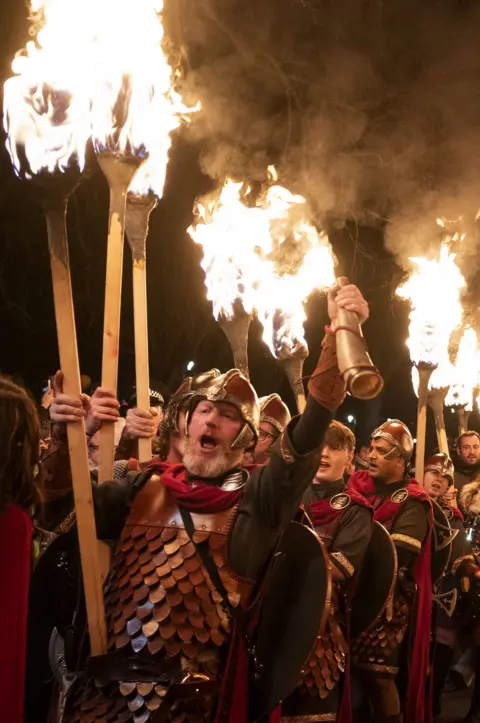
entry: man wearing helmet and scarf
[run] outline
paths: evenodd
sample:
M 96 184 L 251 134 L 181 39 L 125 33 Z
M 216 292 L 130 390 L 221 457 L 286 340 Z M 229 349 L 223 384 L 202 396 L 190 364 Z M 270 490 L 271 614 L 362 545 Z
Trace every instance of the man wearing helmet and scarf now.
M 268 396 L 260 398 L 259 402 L 260 406 L 260 422 L 258 436 L 258 440 L 252 455 L 252 461 L 258 464 L 264 464 L 268 461 L 271 449 L 290 421 L 291 417 L 288 408 L 278 394 L 275 393 Z
M 438 717 L 441 713 L 441 696 L 447 674 L 453 660 L 454 648 L 458 631 L 458 619 L 454 614 L 457 595 L 461 593 L 465 578 L 472 578 L 473 583 L 480 578 L 480 570 L 472 553 L 472 547 L 467 537 L 462 514 L 458 508 L 446 502 L 447 493 L 454 483 L 454 466 L 452 460 L 445 453 L 437 453 L 426 460 L 424 470 L 424 489 L 443 511 L 454 537 L 443 553 L 445 560 L 443 567 L 445 573 L 441 581 L 436 583 L 436 615 L 433 678 L 433 714 Z M 473 695 L 471 710 L 468 720 L 474 722 L 479 719 L 480 701 L 480 680 Z M 445 531 L 444 536 L 449 534 Z
M 365 496 L 374 509 L 374 519 L 386 527 L 395 545 L 398 564 L 398 573 L 393 598 L 376 621 L 375 634 L 362 635 L 352 641 L 352 660 L 358 671 L 372 705 L 375 723 L 419 723 L 429 717 L 425 715 L 425 687 L 429 660 L 431 605 L 430 540 L 433 521 L 431 502 L 428 495 L 416 481 L 408 477 L 408 469 L 414 445 L 410 432 L 403 422 L 390 419 L 373 432 L 370 445 L 368 471 L 355 472 L 349 480 L 349 487 Z M 403 700 L 403 719 L 397 684 L 400 667 L 402 675 L 408 670 L 407 690 Z M 410 635 L 415 641 L 415 646 L 408 646 L 409 661 L 403 664 L 401 653 L 405 652 Z
M 246 723 L 248 717 L 246 689 L 249 662 L 241 629 L 245 624 L 245 610 L 253 623 L 257 597 L 265 573 L 283 530 L 287 527 L 319 465 L 320 447 L 333 413 L 345 396 L 345 386 L 336 364 L 335 331 L 339 306 L 356 312 L 362 322 L 368 317 L 368 306 L 356 287 L 348 285 L 330 291 L 328 308 L 331 322 L 324 340 L 318 365 L 309 383 L 309 396 L 304 414 L 290 422 L 271 449 L 268 464 L 259 467 L 243 466 L 244 455 L 255 448 L 261 414 L 255 390 L 237 369 L 216 377 L 208 387 L 194 389 L 185 408 L 184 464 L 172 465 L 155 459 L 145 471 L 116 482 L 108 482 L 93 489 L 98 537 L 117 541 L 105 594 L 109 652 L 103 660 L 92 659 L 91 679 L 73 693 L 65 708 L 65 722 L 92 723 L 104 717 L 113 723 L 131 721 L 149 723 L 155 719 L 201 723 L 208 721 Z M 81 417 L 81 404 L 71 399 L 62 399 L 64 409 L 72 404 Z

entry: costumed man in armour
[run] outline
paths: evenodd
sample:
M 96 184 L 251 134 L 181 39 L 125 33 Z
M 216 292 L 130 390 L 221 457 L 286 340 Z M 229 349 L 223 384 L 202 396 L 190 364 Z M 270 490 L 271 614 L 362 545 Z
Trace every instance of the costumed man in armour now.
M 365 496 L 374 509 L 374 519 L 386 527 L 394 541 L 398 560 L 398 573 L 393 598 L 386 606 L 374 630 L 353 640 L 351 648 L 352 662 L 356 667 L 372 706 L 374 723 L 420 723 L 426 719 L 425 690 L 429 659 L 431 611 L 432 605 L 430 540 L 433 522 L 432 507 L 428 495 L 417 482 L 407 476 L 409 463 L 413 452 L 413 439 L 406 425 L 396 419 L 381 425 L 372 435 L 369 456 L 369 470 L 356 472 L 349 480 L 349 488 Z M 402 720 L 400 699 L 397 684 L 406 683 Z M 398 675 L 402 665 L 402 674 L 409 680 L 401 680 Z
M 351 721 L 348 668 L 345 677 L 341 713 L 339 683 L 347 667 L 348 645 L 345 634 L 346 624 L 348 584 L 360 567 L 371 536 L 373 517 L 372 510 L 365 498 L 357 492 L 346 489 L 344 477 L 352 462 L 355 446 L 355 436 L 346 426 L 337 421 L 332 421 L 327 431 L 321 453 L 320 465 L 314 480 L 303 497 L 305 510 L 317 534 L 326 546 L 331 564 L 333 587 L 329 613 L 323 633 L 318 636 L 311 656 L 301 672 L 301 678 L 297 690 L 282 704 L 282 720 L 289 723 L 313 723 L 317 721 Z
M 110 723 L 174 721 L 239 721 L 246 722 L 248 657 L 243 632 L 246 614 L 256 612 L 256 596 L 269 561 L 283 531 L 297 510 L 303 495 L 318 468 L 321 445 L 333 413 L 345 396 L 345 386 L 336 362 L 335 329 L 339 306 L 356 312 L 362 322 L 368 317 L 368 306 L 356 286 L 348 285 L 330 291 L 327 304 L 332 328 L 325 338 L 317 367 L 309 382 L 309 395 L 304 415 L 291 421 L 275 445 L 267 465 L 256 468 L 242 466 L 245 452 L 253 448 L 258 436 L 259 406 L 254 389 L 238 370 L 231 370 L 191 397 L 186 416 L 186 440 L 183 466 L 155 461 L 142 473 L 92 488 L 98 537 L 117 541 L 105 589 L 108 642 L 108 655 L 89 660 L 88 678 L 74 691 L 66 705 L 65 720 L 86 723 L 107 719 Z M 78 400 L 63 400 L 67 417 L 70 405 Z
M 454 615 L 457 596 L 461 591 L 466 579 L 480 578 L 480 570 L 472 553 L 472 547 L 467 537 L 462 514 L 456 506 L 449 503 L 449 499 L 454 500 L 454 494 L 449 493 L 454 481 L 454 468 L 452 460 L 445 453 L 438 453 L 426 460 L 424 470 L 424 489 L 443 511 L 455 536 L 450 546 L 450 554 L 446 571 L 434 600 L 439 604 L 434 606 L 435 622 L 434 628 L 435 638 L 433 677 L 433 716 L 441 716 L 441 696 L 449 668 L 453 661 L 454 648 L 458 631 L 458 621 Z
M 259 428 L 258 441 L 252 454 L 253 462 L 257 464 L 265 464 L 269 458 L 270 451 L 276 441 L 280 436 L 290 421 L 291 417 L 288 408 L 278 394 L 274 393 L 270 395 L 259 399 L 260 409 L 260 423 Z
M 71 404 L 70 417 L 86 410 L 86 432 L 89 443 L 97 437 L 100 426 L 105 422 L 115 423 L 118 418 L 119 403 L 113 391 L 98 387 L 91 397 L 82 396 L 82 405 L 73 406 L 70 399 L 63 394 L 61 373 L 57 373 L 53 382 L 50 414 L 52 422 L 52 436 L 49 448 L 40 466 L 45 491 L 43 529 L 37 530 L 38 560 L 31 581 L 26 685 L 30 693 L 26 698 L 25 715 L 26 723 L 45 723 L 50 705 L 55 678 L 62 688 L 69 678 L 68 669 L 76 670 L 76 663 L 69 654 L 70 649 L 76 652 L 77 645 L 68 643 L 72 629 L 72 620 L 77 619 L 77 629 L 85 619 L 83 597 L 81 593 L 81 572 L 71 480 L 64 403 Z M 173 463 L 181 463 L 185 441 L 185 418 L 188 402 L 195 389 L 207 387 L 221 373 L 215 369 L 197 376 L 186 378 L 172 397 L 163 418 L 160 439 L 162 457 Z M 154 438 L 157 432 L 158 418 L 156 410 L 128 409 L 126 425 L 117 449 L 114 471 L 116 478 L 139 468 L 137 461 L 139 437 Z M 43 554 L 54 541 L 53 547 L 43 559 Z M 44 589 L 50 589 L 51 595 L 46 599 Z
M 462 578 L 462 594 L 458 604 L 461 609 L 457 620 L 468 633 L 468 640 L 473 640 L 474 647 L 471 651 L 471 661 L 474 674 L 474 685 L 469 713 L 465 719 L 465 723 L 480 723 L 480 626 L 478 622 L 479 608 L 480 584 L 476 573 L 468 575 L 468 579 Z M 473 571 L 474 563 L 480 563 L 480 478 L 462 486 L 459 497 L 459 504 L 465 517 L 465 524 L 467 540 L 470 546 L 466 559 L 467 565 L 461 564 L 460 573 L 465 567 Z M 453 670 L 462 671 L 459 661 Z M 473 554 L 473 561 L 468 559 L 468 553 Z

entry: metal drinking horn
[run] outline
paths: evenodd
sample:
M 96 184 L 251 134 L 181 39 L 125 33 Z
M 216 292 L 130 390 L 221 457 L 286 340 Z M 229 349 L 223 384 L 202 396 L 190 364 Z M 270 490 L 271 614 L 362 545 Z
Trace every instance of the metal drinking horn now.
M 373 399 L 383 390 L 384 382 L 378 370 L 371 360 L 358 318 L 356 313 L 343 309 L 339 309 L 337 319 L 336 342 L 338 366 L 350 394 L 354 397 L 361 399 Z

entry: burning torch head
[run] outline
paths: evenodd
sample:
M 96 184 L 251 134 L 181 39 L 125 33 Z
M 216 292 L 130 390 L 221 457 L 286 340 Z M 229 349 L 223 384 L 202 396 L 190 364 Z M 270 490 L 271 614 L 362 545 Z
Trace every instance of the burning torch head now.
M 378 427 L 372 434 L 371 439 L 383 439 L 394 447 L 385 455 L 385 459 L 393 459 L 396 457 L 402 457 L 407 464 L 410 460 L 413 454 L 414 444 L 412 436 L 407 426 L 399 420 L 389 420 Z
M 239 411 L 244 423 L 237 437 L 230 448 L 252 450 L 258 439 L 258 432 L 260 421 L 260 407 L 258 398 L 255 390 L 246 377 L 238 369 L 233 369 L 211 380 L 209 385 L 194 391 L 191 398 L 187 415 L 186 423 L 188 436 L 188 426 L 194 409 L 198 402 L 205 400 L 213 402 L 226 402 L 231 404 Z
M 448 455 L 444 453 L 438 453 L 427 459 L 425 463 L 424 472 L 430 471 L 435 472 L 448 479 L 450 484 L 453 484 L 454 478 L 454 466 L 452 461 Z
M 260 398 L 259 402 L 260 406 L 260 423 L 265 422 L 270 424 L 281 434 L 290 421 L 291 417 L 289 410 L 278 394 L 275 393 L 268 396 Z

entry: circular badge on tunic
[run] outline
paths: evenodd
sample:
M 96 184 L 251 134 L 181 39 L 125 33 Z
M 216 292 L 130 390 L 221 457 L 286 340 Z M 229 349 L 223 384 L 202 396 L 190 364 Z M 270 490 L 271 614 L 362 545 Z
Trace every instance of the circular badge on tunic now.
M 230 491 L 234 491 L 243 487 L 248 479 L 249 475 L 246 470 L 239 470 L 232 473 L 226 477 L 222 485 L 221 484 L 221 489 L 228 492 Z
M 351 500 L 350 496 L 345 493 L 340 493 L 333 496 L 330 501 L 330 505 L 333 509 L 338 510 L 344 509 L 350 504 Z
M 391 495 L 391 499 L 393 503 L 397 504 L 401 504 L 402 503 L 408 498 L 409 494 L 407 489 L 403 488 L 398 490 Z

